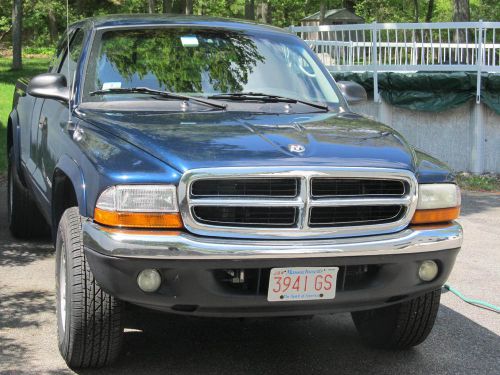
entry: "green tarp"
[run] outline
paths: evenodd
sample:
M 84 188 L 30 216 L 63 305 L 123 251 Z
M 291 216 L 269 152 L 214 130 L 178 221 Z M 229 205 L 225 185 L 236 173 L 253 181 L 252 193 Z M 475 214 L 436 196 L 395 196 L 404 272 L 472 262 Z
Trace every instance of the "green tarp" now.
M 396 73 L 388 72 L 378 74 L 379 91 L 382 98 L 392 105 L 413 110 L 435 112 L 441 111 L 459 106 L 474 98 L 476 94 L 477 77 L 476 73 L 456 72 L 440 72 Z M 481 101 L 500 115 L 500 74 L 481 74 Z M 338 81 L 354 81 L 362 85 L 367 91 L 369 95 L 373 95 L 373 74 L 367 72 L 361 73 L 333 72 L 333 77 Z

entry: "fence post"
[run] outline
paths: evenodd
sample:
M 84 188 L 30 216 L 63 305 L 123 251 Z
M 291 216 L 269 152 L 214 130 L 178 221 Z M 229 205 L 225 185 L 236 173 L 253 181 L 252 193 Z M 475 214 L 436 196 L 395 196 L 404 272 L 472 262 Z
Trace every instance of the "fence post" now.
M 484 48 L 483 41 L 483 22 L 481 19 L 479 23 L 476 54 L 477 75 L 476 86 L 476 102 L 474 107 L 472 116 L 473 136 L 473 143 L 471 159 L 471 169 L 473 173 L 480 174 L 484 172 L 484 161 L 485 157 L 484 140 L 484 124 L 483 107 L 481 103 L 481 77 L 483 61 L 483 52 Z
M 375 21 L 373 22 L 372 33 L 372 54 L 373 76 L 373 88 L 374 102 L 377 103 L 380 101 L 378 87 L 378 61 L 377 38 L 377 22 Z
M 480 95 L 481 97 L 481 77 L 483 61 L 483 22 L 481 19 L 479 22 L 478 37 L 476 54 L 477 76 L 476 99 L 476 103 L 479 104 L 481 100 Z

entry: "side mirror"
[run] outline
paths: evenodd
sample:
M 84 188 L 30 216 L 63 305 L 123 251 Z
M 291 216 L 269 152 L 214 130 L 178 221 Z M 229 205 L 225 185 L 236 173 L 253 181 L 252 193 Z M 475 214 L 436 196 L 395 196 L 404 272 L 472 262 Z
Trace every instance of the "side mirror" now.
M 49 99 L 54 99 L 59 101 L 68 102 L 70 98 L 69 89 L 67 86 L 67 79 L 63 74 L 55 73 L 45 73 L 35 76 L 29 83 L 27 89 L 28 94 L 35 97 Z
M 355 82 L 349 81 L 338 81 L 337 84 L 348 103 L 351 104 L 362 102 L 367 100 L 367 93 L 363 86 Z

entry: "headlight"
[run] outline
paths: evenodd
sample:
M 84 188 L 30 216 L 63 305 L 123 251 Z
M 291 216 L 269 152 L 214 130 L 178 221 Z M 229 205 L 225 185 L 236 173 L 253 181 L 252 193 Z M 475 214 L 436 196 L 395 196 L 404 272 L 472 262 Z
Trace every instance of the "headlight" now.
M 117 227 L 140 228 L 182 228 L 182 221 L 179 214 L 178 209 L 176 193 L 176 187 L 171 185 L 118 185 L 106 189 L 99 197 L 96 203 L 94 214 L 94 221 L 100 224 Z
M 454 184 L 420 184 L 417 208 L 412 220 L 412 224 L 424 224 L 450 221 L 456 219 L 459 215 L 460 211 L 461 199 L 460 190 L 458 186 Z

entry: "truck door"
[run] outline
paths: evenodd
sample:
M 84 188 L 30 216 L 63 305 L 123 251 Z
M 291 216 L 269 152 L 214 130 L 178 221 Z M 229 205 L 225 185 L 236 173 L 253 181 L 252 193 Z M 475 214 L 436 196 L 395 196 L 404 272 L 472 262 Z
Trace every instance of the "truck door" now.
M 33 98 L 34 102 L 32 112 L 30 115 L 30 120 L 31 126 L 29 130 L 29 146 L 25 147 L 29 150 L 29 157 L 27 157 L 26 165 L 38 189 L 42 187 L 38 184 L 42 181 L 41 172 L 39 168 L 40 154 L 41 151 L 39 147 L 38 137 L 40 128 L 44 124 L 40 122 L 42 108 L 46 99 L 40 98 Z M 65 52 L 64 46 L 67 45 L 67 35 L 64 35 L 57 47 L 56 52 L 51 60 L 48 72 L 55 73 L 58 69 Z
M 65 127 L 68 120 L 68 104 L 54 100 L 48 99 L 43 102 L 37 123 L 38 124 L 36 144 L 36 157 L 35 161 L 38 170 L 35 176 L 35 181 L 46 201 L 50 201 L 52 189 L 52 180 L 54 169 L 60 154 L 63 143 L 62 137 L 68 134 L 61 131 Z M 68 83 L 68 87 L 72 88 L 74 78 L 83 44 L 84 34 L 83 30 L 79 29 L 70 35 L 70 54 L 67 53 L 67 48 L 63 48 L 63 55 L 62 60 L 58 67 L 53 68 L 57 72 L 65 75 Z

